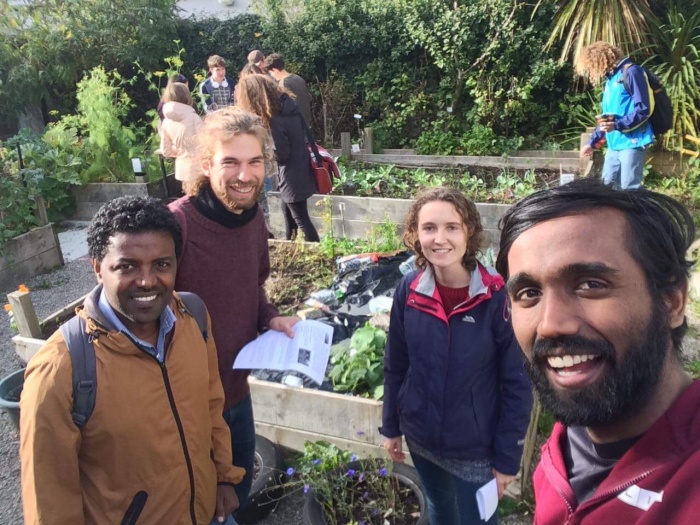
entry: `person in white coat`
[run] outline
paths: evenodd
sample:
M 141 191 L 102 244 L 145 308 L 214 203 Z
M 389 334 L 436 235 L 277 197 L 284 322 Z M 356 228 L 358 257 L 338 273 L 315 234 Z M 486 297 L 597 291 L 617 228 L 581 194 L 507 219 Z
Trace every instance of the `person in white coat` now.
M 192 106 L 192 97 L 186 85 L 179 83 L 171 83 L 166 87 L 163 97 L 164 104 L 163 108 L 164 120 L 160 130 L 160 137 L 161 143 L 160 152 L 163 156 L 175 158 L 175 178 L 182 183 L 183 191 L 186 191 L 188 184 L 200 177 L 203 173 L 202 168 L 197 161 L 197 134 L 203 123 L 201 118 Z

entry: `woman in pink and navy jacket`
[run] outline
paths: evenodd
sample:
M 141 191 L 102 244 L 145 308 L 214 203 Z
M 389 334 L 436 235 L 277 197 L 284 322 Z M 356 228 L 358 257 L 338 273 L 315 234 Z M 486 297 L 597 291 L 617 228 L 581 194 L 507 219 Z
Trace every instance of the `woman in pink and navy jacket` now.
M 385 358 L 385 381 L 382 434 L 386 437 L 385 446 L 393 461 L 403 462 L 402 435 L 406 440 L 411 457 L 426 490 L 430 522 L 434 525 L 461 525 L 481 523 L 476 500 L 476 491 L 495 477 L 499 496 L 518 471 L 532 403 L 531 386 L 525 372 L 521 353 L 512 331 L 503 280 L 494 270 L 483 266 L 475 259 L 485 235 L 476 206 L 457 190 L 446 188 L 432 188 L 419 193 L 406 218 L 404 243 L 416 252 L 418 266 L 424 269 L 406 275 L 398 286 L 394 299 Z M 497 512 L 486 523 L 497 524 Z

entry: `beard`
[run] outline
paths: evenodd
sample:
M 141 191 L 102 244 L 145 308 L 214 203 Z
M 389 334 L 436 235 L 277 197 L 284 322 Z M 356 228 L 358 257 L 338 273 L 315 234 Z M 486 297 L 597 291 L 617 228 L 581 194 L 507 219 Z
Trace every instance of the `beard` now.
M 242 186 L 243 188 L 252 187 L 251 193 L 247 194 L 248 200 L 244 201 L 231 198 L 228 192 L 228 186 L 212 188 L 216 196 L 225 207 L 229 211 L 234 213 L 249 209 L 253 207 L 257 203 L 259 195 L 263 188 L 263 182 L 253 182 Z
M 538 340 L 532 348 L 532 361 L 526 361 L 526 369 L 539 395 L 543 408 L 567 426 L 601 427 L 623 420 L 649 401 L 659 381 L 662 368 L 671 346 L 671 330 L 666 320 L 668 316 L 661 305 L 655 304 L 646 326 L 635 332 L 640 335 L 618 353 L 606 340 L 595 341 L 578 336 L 569 336 Z M 563 391 L 553 386 L 547 378 L 547 358 L 556 352 L 568 354 L 598 354 L 608 370 L 603 371 L 603 377 L 591 384 L 568 391 Z M 655 326 L 654 320 L 662 321 Z

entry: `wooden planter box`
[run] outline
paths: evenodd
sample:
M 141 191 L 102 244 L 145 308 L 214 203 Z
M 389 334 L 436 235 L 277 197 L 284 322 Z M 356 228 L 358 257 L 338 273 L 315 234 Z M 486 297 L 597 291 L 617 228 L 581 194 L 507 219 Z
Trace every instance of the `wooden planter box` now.
M 3 244 L 0 253 L 0 289 L 7 289 L 14 288 L 22 281 L 63 265 L 63 257 L 57 236 L 51 223 L 34 229 L 27 233 L 14 238 Z
M 257 433 L 262 435 L 274 442 L 296 450 L 303 450 L 304 441 L 324 440 L 335 444 L 342 449 L 349 449 L 359 455 L 367 457 L 375 457 L 381 453 L 384 438 L 378 432 L 382 417 L 382 402 L 355 396 L 304 388 L 295 388 L 280 384 L 260 380 L 250 377 L 249 384 L 251 389 Z
M 326 211 L 325 198 L 330 202 L 334 237 L 365 238 L 371 227 L 383 224 L 388 219 L 401 226 L 413 201 L 408 199 L 403 199 L 322 195 L 313 195 L 308 201 L 308 209 L 313 223 L 321 236 L 329 230 L 322 218 Z M 500 239 L 499 221 L 510 205 L 504 204 L 476 203 L 485 231 L 486 247 L 497 249 Z M 281 198 L 279 192 L 269 192 L 268 199 L 270 210 L 270 224 L 273 234 L 279 238 L 284 238 L 285 229 Z
M 142 196 L 150 196 L 162 199 L 166 198 L 166 194 L 163 181 L 160 180 L 146 183 L 91 183 L 73 188 L 72 192 L 75 198 L 76 210 L 69 218 L 73 220 L 89 221 L 103 204 L 118 197 L 127 195 Z M 176 180 L 173 175 L 168 175 L 168 191 L 170 196 L 178 196 L 180 191 Z

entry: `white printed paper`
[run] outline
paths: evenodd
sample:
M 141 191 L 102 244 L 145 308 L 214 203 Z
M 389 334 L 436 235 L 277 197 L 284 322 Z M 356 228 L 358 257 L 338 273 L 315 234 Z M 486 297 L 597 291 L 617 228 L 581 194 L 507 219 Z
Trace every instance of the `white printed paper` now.
M 477 491 L 476 496 L 480 517 L 484 521 L 488 521 L 497 509 L 498 503 L 498 489 L 496 479 L 494 478 L 483 486 Z
M 319 384 L 323 382 L 329 358 L 333 334 L 333 327 L 313 320 L 304 320 L 293 325 L 294 337 L 290 339 L 285 333 L 272 330 L 268 331 L 244 347 L 237 357 L 233 365 L 233 369 L 252 369 L 295 370 L 311 378 Z

